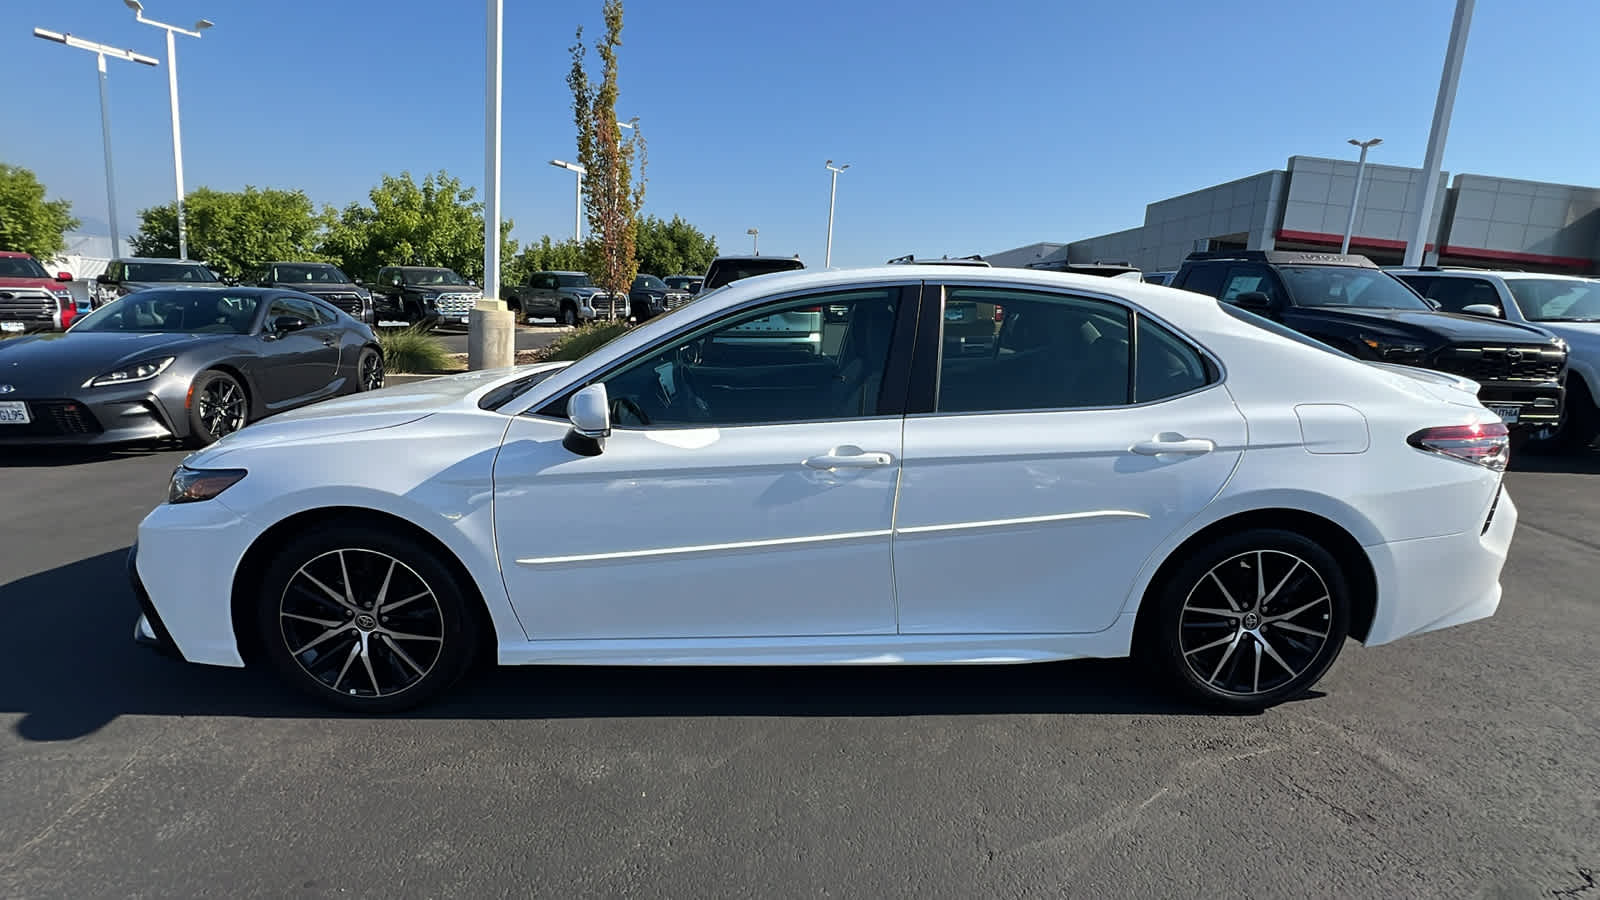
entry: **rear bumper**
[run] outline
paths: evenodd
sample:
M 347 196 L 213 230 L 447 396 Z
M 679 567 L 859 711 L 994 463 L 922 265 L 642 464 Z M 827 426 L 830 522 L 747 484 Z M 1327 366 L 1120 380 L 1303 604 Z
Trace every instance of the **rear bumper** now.
M 1519 515 L 1508 491 L 1503 486 L 1497 498 L 1485 512 L 1486 524 L 1458 534 L 1379 544 L 1365 548 L 1375 571 L 1378 588 L 1376 614 L 1365 644 L 1371 646 L 1492 616 L 1498 608 L 1502 593 L 1500 578 Z

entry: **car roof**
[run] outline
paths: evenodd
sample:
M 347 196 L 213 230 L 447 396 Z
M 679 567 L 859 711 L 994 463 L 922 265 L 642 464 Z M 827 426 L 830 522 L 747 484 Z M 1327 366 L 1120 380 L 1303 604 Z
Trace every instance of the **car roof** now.
M 775 261 L 779 261 L 791 263 L 798 263 L 802 261 L 795 257 L 778 256 L 740 255 L 723 255 L 715 258 L 712 262 L 731 261 L 760 261 L 764 262 Z
M 1231 250 L 1227 251 L 1202 251 L 1190 253 L 1184 261 L 1228 261 L 1232 260 L 1258 262 L 1275 265 L 1316 265 L 1338 267 L 1355 267 L 1375 269 L 1380 268 L 1367 257 L 1359 254 L 1344 254 L 1307 251 L 1294 251 Z
M 324 261 L 298 260 L 279 260 L 266 263 L 266 265 L 325 265 L 337 268 L 337 264 Z
M 145 257 L 117 257 L 112 261 L 117 262 L 164 263 L 198 266 L 205 266 L 208 264 L 200 260 Z
M 588 276 L 587 272 L 568 270 L 545 270 L 534 274 L 546 274 L 569 275 L 581 275 Z
M 1578 281 L 1589 281 L 1593 279 L 1582 276 L 1563 273 L 1553 273 L 1531 272 L 1519 270 L 1507 270 L 1464 268 L 1458 267 L 1437 269 L 1425 267 L 1415 268 L 1400 267 L 1386 270 L 1399 274 L 1408 274 L 1425 275 L 1431 277 L 1496 277 L 1508 280 L 1533 278 Z

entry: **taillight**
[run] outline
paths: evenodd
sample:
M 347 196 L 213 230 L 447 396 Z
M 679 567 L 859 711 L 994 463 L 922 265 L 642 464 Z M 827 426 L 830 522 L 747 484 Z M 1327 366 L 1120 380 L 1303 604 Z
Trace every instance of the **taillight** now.
M 1421 430 L 1410 436 L 1407 442 L 1415 448 L 1455 458 L 1465 462 L 1478 464 L 1495 471 L 1505 471 L 1509 460 L 1509 433 L 1505 424 L 1498 423 L 1433 427 Z

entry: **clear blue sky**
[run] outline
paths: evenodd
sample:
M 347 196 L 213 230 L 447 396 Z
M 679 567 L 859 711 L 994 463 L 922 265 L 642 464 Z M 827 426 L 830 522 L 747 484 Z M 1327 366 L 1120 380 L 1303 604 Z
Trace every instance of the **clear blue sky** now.
M 876 264 L 894 255 L 990 252 L 1038 240 L 1071 240 L 1139 224 L 1150 201 L 1282 165 L 1290 154 L 1346 156 L 1346 138 L 1382 136 L 1373 162 L 1421 165 L 1453 0 L 1126 0 L 1092 3 L 813 2 L 806 3 L 634 0 L 627 8 L 618 112 L 640 117 L 650 144 L 648 212 L 683 215 L 732 251 L 748 250 L 747 227 L 760 228 L 762 251 L 822 263 L 828 200 L 827 157 L 853 164 L 840 181 L 834 264 Z M 299 188 L 336 207 L 361 198 L 383 172 L 446 170 L 477 186 L 483 174 L 484 4 L 476 0 L 146 0 L 148 15 L 179 24 L 208 16 L 218 25 L 201 40 L 178 39 L 188 186 Z M 1600 185 L 1600 125 L 1594 43 L 1600 32 L 1600 2 L 1479 0 L 1445 164 L 1448 170 Z M 0 33 L 0 82 L 6 94 L 0 160 L 31 168 L 88 223 L 106 218 L 93 56 L 31 37 L 36 25 L 163 56 L 162 33 L 138 24 L 119 0 L 5 0 Z M 599 0 L 507 0 L 503 206 L 522 241 L 572 230 L 572 176 L 546 164 L 575 152 L 565 75 L 573 29 L 582 23 L 591 42 L 600 29 Z M 172 199 L 166 72 L 113 61 L 110 79 L 121 214 L 130 231 L 138 208 Z

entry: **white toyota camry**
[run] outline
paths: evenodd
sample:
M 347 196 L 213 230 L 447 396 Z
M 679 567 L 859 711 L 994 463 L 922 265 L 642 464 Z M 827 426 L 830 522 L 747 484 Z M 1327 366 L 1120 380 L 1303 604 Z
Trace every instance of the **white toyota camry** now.
M 438 694 L 485 653 L 502 664 L 752 665 L 1008 663 L 1139 654 L 1189 695 L 1229 709 L 1257 709 L 1301 693 L 1325 673 L 1348 636 L 1371 645 L 1492 615 L 1517 512 L 1501 484 L 1508 453 L 1505 427 L 1476 400 L 1476 384 L 1449 375 L 1365 363 L 1196 294 L 1131 281 L 1020 270 L 900 267 L 773 275 L 743 280 L 639 326 L 575 363 L 449 377 L 332 401 L 255 424 L 184 460 L 165 502 L 144 519 L 130 566 L 142 609 L 134 636 L 199 664 L 266 664 L 309 693 L 352 710 L 397 710 Z

